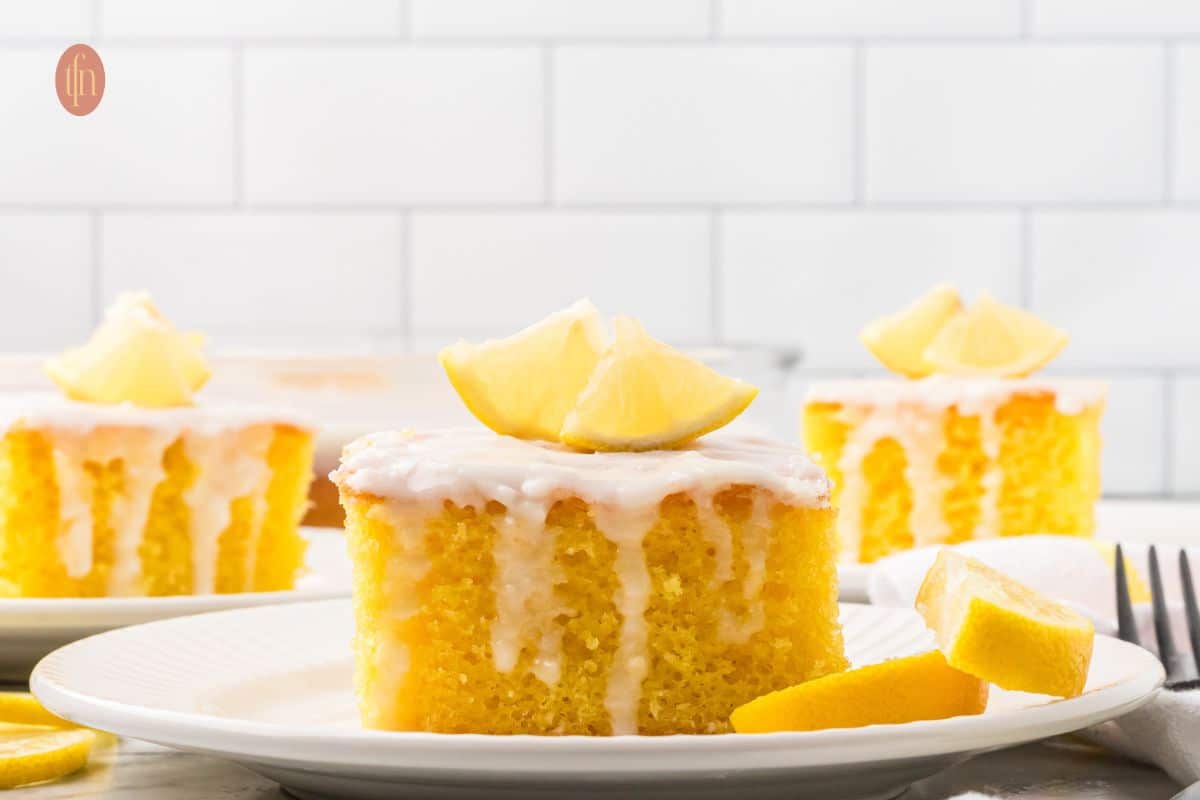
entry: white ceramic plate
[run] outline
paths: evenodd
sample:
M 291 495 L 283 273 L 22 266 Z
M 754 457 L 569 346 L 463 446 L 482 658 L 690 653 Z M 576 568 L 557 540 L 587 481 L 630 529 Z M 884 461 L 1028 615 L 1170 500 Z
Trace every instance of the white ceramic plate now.
M 350 602 L 339 601 L 237 610 L 164 621 L 112 631 L 64 647 L 44 659 L 33 672 L 31 689 L 50 710 L 75 722 L 127 736 L 234 760 L 281 783 L 298 797 L 380 798 L 407 797 L 512 797 L 580 795 L 697 797 L 746 794 L 800 798 L 883 798 L 974 753 L 1067 732 L 1120 715 L 1146 700 L 1163 679 L 1160 663 L 1144 650 L 1110 638 L 1098 637 L 1087 693 L 1069 701 L 995 690 L 985 715 L 916 723 L 816 732 L 760 735 L 640 737 L 558 737 L 451 735 L 365 731 L 358 728 L 352 692 L 349 646 L 352 630 Z M 858 665 L 931 648 L 932 638 L 914 611 L 843 605 L 848 655 Z
M 293 591 L 162 597 L 107 598 L 0 598 L 0 681 L 25 681 L 38 660 L 62 645 L 98 633 L 120 627 L 174 617 L 235 608 L 343 597 L 350 595 L 350 567 L 342 531 L 333 529 L 303 528 L 302 533 L 309 542 L 306 564 L 308 569 Z
M 1141 542 L 1181 546 L 1188 545 L 1200 545 L 1200 503 L 1169 501 L 1103 500 L 1097 503 L 1096 516 L 1097 525 L 1096 536 L 1105 540 L 1121 542 Z M 845 602 L 868 602 L 867 589 L 871 564 L 840 564 L 838 568 L 839 578 L 839 598 Z

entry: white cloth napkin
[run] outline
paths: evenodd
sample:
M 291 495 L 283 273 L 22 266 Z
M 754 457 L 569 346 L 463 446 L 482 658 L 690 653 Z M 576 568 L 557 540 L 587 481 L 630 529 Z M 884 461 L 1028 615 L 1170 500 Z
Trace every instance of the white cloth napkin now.
M 954 549 L 976 558 L 1043 593 L 1070 604 L 1093 619 L 1099 632 L 1113 634 L 1116 629 L 1114 578 L 1110 559 L 1090 541 L 1069 537 L 1033 536 L 976 541 L 955 545 Z M 1147 704 L 1125 716 L 1081 732 L 1093 741 L 1130 757 L 1158 765 L 1175 780 L 1186 785 L 1200 780 L 1200 690 L 1161 691 Z M 920 548 L 883 559 L 874 565 L 868 578 L 867 593 L 872 604 L 911 607 L 926 571 L 933 562 L 938 548 Z M 1176 646 L 1187 651 L 1188 641 L 1177 566 L 1178 548 L 1161 546 L 1158 551 Z M 1142 645 L 1155 650 L 1152 614 L 1148 603 L 1134 605 Z M 1124 547 L 1128 562 L 1148 578 L 1147 546 L 1134 543 Z M 1190 561 L 1200 572 L 1200 554 L 1189 548 Z

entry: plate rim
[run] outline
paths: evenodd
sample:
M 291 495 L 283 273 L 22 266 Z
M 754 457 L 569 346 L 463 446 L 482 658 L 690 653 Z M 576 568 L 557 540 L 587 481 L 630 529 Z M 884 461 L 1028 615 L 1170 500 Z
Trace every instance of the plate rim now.
M 461 734 L 377 731 L 267 722 L 164 709 L 97 697 L 72 689 L 47 676 L 57 662 L 101 637 L 129 633 L 129 627 L 74 642 L 41 659 L 30 679 L 31 691 L 54 713 L 80 724 L 181 749 L 220 756 L 242 762 L 330 769 L 370 769 L 377 772 L 487 771 L 488 766 L 464 764 L 463 755 L 496 760 L 535 753 L 549 757 L 519 769 L 548 777 L 587 767 L 622 772 L 670 772 L 657 758 L 683 755 L 730 759 L 729 769 L 749 755 L 758 760 L 747 768 L 796 769 L 961 754 L 1014 745 L 1076 730 L 1128 713 L 1150 699 L 1166 677 L 1156 657 L 1141 648 L 1106 636 L 1104 646 L 1145 662 L 1129 679 L 1095 689 L 1083 696 L 984 715 L 820 731 L 749 734 L 647 736 L 560 736 Z M 202 618 L 232 614 L 303 613 L 306 606 L 349 604 L 347 598 L 286 605 L 235 609 L 148 623 L 135 628 L 189 625 Z M 884 613 L 898 609 L 846 604 Z M 692 770 L 712 769 L 708 758 Z

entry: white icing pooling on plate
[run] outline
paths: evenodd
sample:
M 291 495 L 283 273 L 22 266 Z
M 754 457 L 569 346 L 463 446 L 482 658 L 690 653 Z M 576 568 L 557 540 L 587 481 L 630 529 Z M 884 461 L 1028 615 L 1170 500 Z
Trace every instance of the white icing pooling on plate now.
M 722 625 L 722 635 L 740 642 L 762 627 L 761 590 L 765 574 L 771 503 L 827 508 L 830 488 L 826 477 L 798 448 L 758 439 L 711 437 L 682 450 L 639 453 L 581 453 L 552 444 L 519 440 L 473 429 L 385 432 L 364 437 L 348 446 L 332 480 L 353 492 L 385 498 L 384 510 L 400 503 L 422 510 L 389 524 L 418 529 L 439 513 L 445 500 L 482 510 L 490 500 L 501 503 L 508 509 L 498 524 L 494 546 L 496 614 L 491 631 L 493 662 L 500 672 L 512 671 L 526 646 L 534 649 L 532 673 L 550 686 L 558 681 L 561 667 L 561 628 L 554 621 L 563 612 L 554 596 L 554 584 L 560 580 L 554 561 L 554 540 L 546 531 L 546 516 L 557 501 L 577 497 L 588 503 L 597 530 L 616 546 L 615 570 L 620 587 L 614 600 L 621 619 L 617 650 L 609 671 L 605 701 L 614 734 L 636 733 L 642 683 L 648 670 L 646 611 L 652 587 L 642 546 L 657 519 L 663 498 L 685 492 L 695 500 L 704 539 L 714 547 L 717 582 L 733 579 L 733 532 L 712 504 L 716 494 L 734 485 L 754 485 L 754 508 L 741 533 L 748 573 L 742 588 L 751 613 Z M 413 576 L 404 576 L 397 590 L 415 597 Z
M 190 441 L 189 454 L 198 470 L 197 481 L 187 496 L 193 522 L 193 572 L 197 576 L 196 593 L 210 591 L 216 555 L 211 528 L 228 519 L 228 501 L 249 494 L 254 502 L 253 537 L 260 533 L 267 479 L 264 438 L 268 445 L 274 424 L 287 424 L 310 430 L 310 424 L 294 413 L 247 405 L 196 406 L 160 409 L 80 403 L 45 393 L 0 394 L 0 435 L 14 428 L 45 431 L 52 449 L 62 525 L 57 543 L 68 576 L 77 579 L 87 576 L 93 568 L 92 477 L 86 466 L 122 463 L 120 489 L 114 496 L 108 519 L 114 533 L 114 561 L 108 577 L 107 594 L 127 597 L 141 593 L 139 552 L 154 491 L 165 477 L 163 458 L 167 449 L 180 437 Z M 213 489 L 214 484 L 251 485 L 248 491 L 230 497 Z M 245 443 L 262 462 L 252 468 L 235 443 Z M 247 553 L 247 569 L 253 574 L 254 546 Z M 197 536 L 196 521 L 211 531 Z M 217 446 L 203 446 L 203 442 L 224 443 Z M 245 474 L 255 468 L 253 481 Z M 238 479 L 222 477 L 235 472 Z
M 1014 397 L 1025 395 L 1052 395 L 1057 413 L 1075 416 L 1104 401 L 1108 385 L 1098 381 L 1055 379 L 1012 379 L 935 376 L 919 380 L 858 380 L 816 383 L 810 389 L 805 402 L 839 404 L 838 418 L 849 426 L 849 432 L 837 465 L 842 477 L 837 528 L 842 545 L 841 560 L 858 562 L 861 550 L 862 512 L 866 502 L 867 483 L 862 470 L 863 461 L 881 440 L 892 439 L 900 445 L 906 458 L 905 477 L 913 495 L 908 524 L 917 547 L 945 542 L 951 532 L 940 507 L 948 486 L 936 463 L 945 446 L 943 413 L 953 408 L 961 415 L 979 418 L 981 446 L 988 463 L 981 480 L 984 491 L 980 501 L 980 519 L 974 532 L 975 539 L 998 536 L 998 499 L 1002 475 L 997 463 L 1003 433 L 995 418 L 999 408 Z

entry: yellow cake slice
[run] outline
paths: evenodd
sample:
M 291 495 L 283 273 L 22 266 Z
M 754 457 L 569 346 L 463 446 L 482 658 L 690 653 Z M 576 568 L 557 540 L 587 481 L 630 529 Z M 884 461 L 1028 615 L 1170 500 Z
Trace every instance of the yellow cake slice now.
M 139 596 L 291 589 L 303 562 L 305 543 L 298 532 L 311 476 L 313 434 L 310 424 L 295 415 L 278 409 L 196 402 L 193 395 L 209 377 L 198 334 L 177 332 L 145 294 L 121 295 L 88 343 L 49 361 L 46 370 L 67 397 L 36 394 L 11 395 L 0 400 L 0 595 L 35 597 Z
M 811 386 L 803 414 L 804 441 L 813 458 L 828 471 L 834 483 L 833 500 L 839 511 L 838 526 L 843 560 L 868 562 L 910 547 L 991 537 L 1039 533 L 1090 536 L 1094 528 L 1094 505 L 1100 490 L 1100 421 L 1107 391 L 1103 383 L 1067 380 L 932 377 L 916 381 L 883 380 L 816 383 Z
M 827 478 L 796 448 L 762 441 L 714 435 L 671 451 L 591 453 L 474 430 L 375 433 L 349 445 L 333 478 L 340 488 L 354 568 L 356 682 L 363 725 L 374 729 L 507 734 L 657 734 L 725 732 L 732 709 L 765 693 L 846 668 L 837 616 L 836 549 Z
M 955 288 L 940 284 L 902 312 L 870 323 L 862 340 L 884 365 L 916 380 L 859 380 L 819 382 L 811 386 L 802 413 L 802 435 L 807 448 L 833 481 L 843 561 L 870 562 L 906 548 L 992 537 L 1033 534 L 1091 535 L 1094 527 L 1094 505 L 1100 491 L 1100 423 L 1108 387 L 1099 381 L 1030 378 L 1066 347 L 1068 335 L 1027 311 L 1005 305 L 984 293 L 965 309 Z

